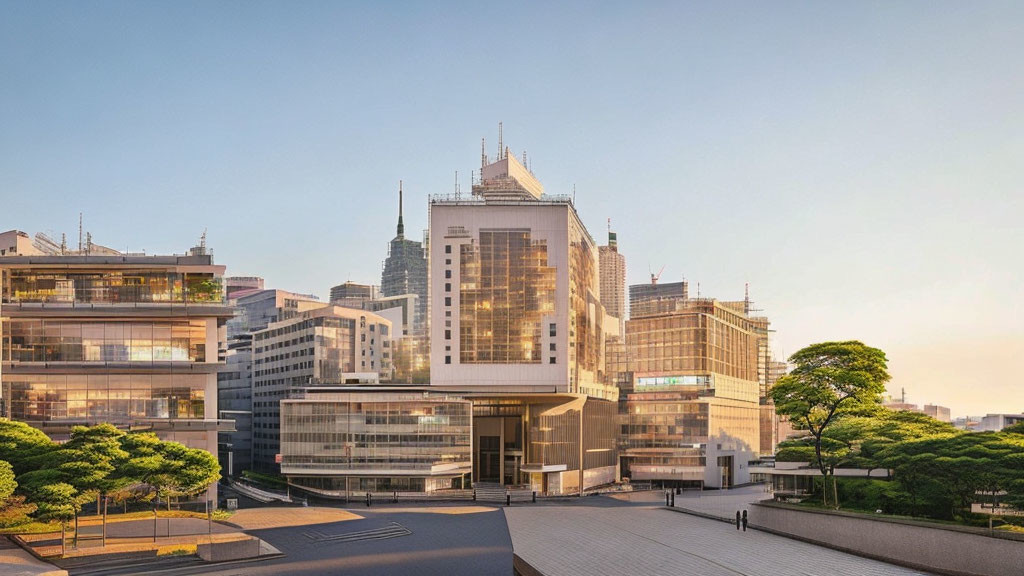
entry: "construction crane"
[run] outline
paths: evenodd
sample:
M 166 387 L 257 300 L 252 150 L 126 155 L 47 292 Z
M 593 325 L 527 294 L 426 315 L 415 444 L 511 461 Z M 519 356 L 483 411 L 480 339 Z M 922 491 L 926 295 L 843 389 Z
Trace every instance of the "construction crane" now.
M 651 273 L 650 275 L 651 279 L 651 283 L 652 285 L 656 285 L 662 274 L 665 268 L 664 264 L 657 274 Z

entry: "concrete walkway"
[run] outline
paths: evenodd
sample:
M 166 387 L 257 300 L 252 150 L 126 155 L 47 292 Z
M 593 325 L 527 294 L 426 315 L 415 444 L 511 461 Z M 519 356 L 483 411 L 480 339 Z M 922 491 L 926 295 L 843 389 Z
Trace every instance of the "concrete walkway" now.
M 685 491 L 675 497 L 675 507 L 690 510 L 728 520 L 734 520 L 736 511 L 746 509 L 754 502 L 772 499 L 772 494 L 766 491 L 763 486 L 758 485 L 724 490 L 692 491 Z M 664 505 L 664 494 L 659 501 Z
M 57 568 L 51 564 L 39 560 L 12 542 L 6 536 L 0 536 L 0 574 L 7 576 L 67 576 L 67 571 Z
M 506 508 L 505 513 L 515 553 L 545 576 L 644 574 L 648 575 L 757 576 L 908 576 L 923 573 L 758 531 L 739 532 L 729 524 L 650 506 L 624 504 L 619 506 L 595 506 L 577 505 Z M 705 505 L 705 510 L 724 510 L 736 503 L 727 499 L 714 505 Z

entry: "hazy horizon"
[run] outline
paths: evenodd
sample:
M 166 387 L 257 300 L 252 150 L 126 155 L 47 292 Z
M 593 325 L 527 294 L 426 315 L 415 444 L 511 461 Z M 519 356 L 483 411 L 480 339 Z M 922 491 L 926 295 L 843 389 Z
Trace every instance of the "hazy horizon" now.
M 263 275 L 269 287 L 321 295 L 345 280 L 376 284 L 396 222 L 398 180 L 404 180 L 406 236 L 421 239 L 428 195 L 453 192 L 456 172 L 466 195 L 484 136 L 490 156 L 497 154 L 497 122 L 504 122 L 504 141 L 520 158 L 524 150 L 548 194 L 576 194 L 576 206 L 593 237 L 603 244 L 609 216 L 626 258 L 629 284 L 645 282 L 664 265 L 663 283 L 687 279 L 692 293 L 727 300 L 742 300 L 744 283 L 777 332 L 772 345 L 779 359 L 814 341 L 859 339 L 888 353 L 894 396 L 905 387 L 909 402 L 948 405 L 956 416 L 1024 412 L 1024 381 L 1017 367 L 1024 345 L 1021 317 L 1024 172 L 1024 36 L 1024 3 L 700 4 L 587 5 L 416 5 L 125 3 L 60 4 L 0 2 L 0 119 L 1 230 L 65 233 L 76 244 L 79 211 L 96 244 L 151 253 L 184 252 L 208 228 L 208 242 L 229 275 Z

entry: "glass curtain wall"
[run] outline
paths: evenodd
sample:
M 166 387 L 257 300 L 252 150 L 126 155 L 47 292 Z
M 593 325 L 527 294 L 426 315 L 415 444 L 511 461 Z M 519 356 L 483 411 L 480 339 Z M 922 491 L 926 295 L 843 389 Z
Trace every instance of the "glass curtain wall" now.
M 548 265 L 547 245 L 544 240 L 532 240 L 530 229 L 481 229 L 478 243 L 463 244 L 460 256 L 460 362 L 470 364 L 541 363 L 545 355 L 542 347 L 543 316 L 554 314 L 555 268 Z M 446 292 L 452 287 L 446 284 Z
M 140 322 L 102 321 L 91 322 L 58 320 L 26 320 L 14 319 L 4 323 L 1 359 L 6 362 L 206 362 L 206 323 L 202 321 L 174 321 Z
M 8 417 L 14 420 L 34 422 L 48 422 L 64 420 L 83 420 L 124 424 L 136 418 L 203 419 L 205 412 L 205 393 L 206 375 L 176 374 L 109 374 L 25 375 L 5 374 L 3 378 L 3 396 L 7 402 Z
M 4 273 L 2 296 L 4 303 L 149 303 L 220 303 L 224 301 L 222 279 L 210 273 L 182 273 L 159 270 L 116 271 L 108 270 L 66 272 L 62 271 L 41 271 L 37 269 L 13 269 Z

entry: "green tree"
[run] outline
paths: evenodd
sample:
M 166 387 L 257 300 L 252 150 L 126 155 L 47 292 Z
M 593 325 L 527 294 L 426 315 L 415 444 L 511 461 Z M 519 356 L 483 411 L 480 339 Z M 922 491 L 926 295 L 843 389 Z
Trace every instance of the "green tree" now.
M 0 460 L 0 527 L 15 526 L 28 520 L 28 515 L 35 511 L 35 505 L 27 503 L 24 496 L 13 494 L 18 486 L 12 466 L 8 462 Z
M 18 422 L 0 418 L 0 453 L 6 461 L 10 463 L 16 476 L 39 468 L 45 463 L 40 460 L 56 448 L 56 444 L 41 431 L 23 422 Z
M 81 506 L 81 496 L 72 485 L 62 482 L 52 482 L 38 484 L 32 489 L 38 507 L 36 516 L 44 520 L 54 520 L 60 522 L 61 528 L 61 556 L 65 555 L 66 530 L 68 521 L 75 517 Z
M 124 435 L 122 446 L 129 453 L 130 457 L 126 465 L 127 473 L 147 487 L 147 498 L 153 502 L 154 524 L 154 541 L 156 537 L 157 506 L 162 497 L 170 510 L 170 498 L 177 496 L 192 496 L 205 490 L 220 479 L 220 467 L 216 457 L 204 450 L 189 448 L 177 442 L 160 441 L 153 433 L 133 433 Z
M 101 515 L 102 521 L 101 537 L 103 545 L 106 546 L 107 501 L 111 494 L 119 494 L 126 488 L 138 480 L 130 474 L 130 468 L 126 465 L 130 456 L 120 443 L 125 433 L 109 423 L 88 427 L 77 426 L 72 429 L 70 439 L 65 445 L 76 450 L 95 466 L 82 476 L 86 481 L 79 486 L 97 493 L 97 513 Z
M 836 464 L 822 454 L 823 436 L 840 409 L 853 409 L 861 405 L 877 405 L 889 376 L 884 352 L 857 341 L 815 343 L 795 353 L 788 359 L 795 369 L 778 380 L 770 392 L 778 413 L 805 428 L 813 437 L 815 457 L 814 461 L 821 472 L 826 486 Z M 833 492 L 839 494 L 833 477 Z M 827 505 L 827 488 L 822 493 Z

